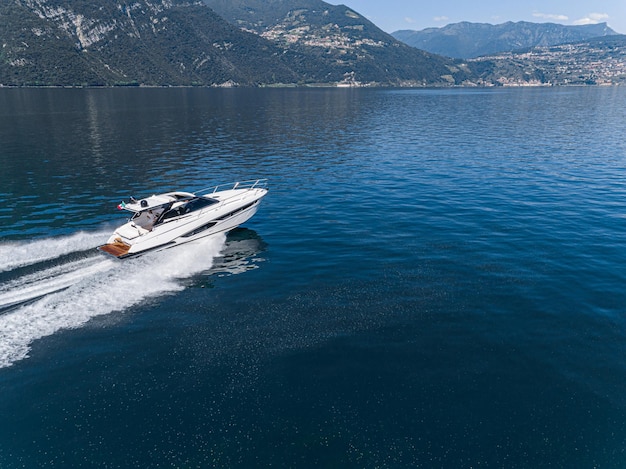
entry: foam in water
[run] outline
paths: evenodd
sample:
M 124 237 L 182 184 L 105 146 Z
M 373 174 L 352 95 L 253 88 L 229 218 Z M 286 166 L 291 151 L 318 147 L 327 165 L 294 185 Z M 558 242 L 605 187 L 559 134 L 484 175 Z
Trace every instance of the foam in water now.
M 9 366 L 17 361 L 28 357 L 31 344 L 38 339 L 51 335 L 60 330 L 80 327 L 92 318 L 129 308 L 146 300 L 184 289 L 181 280 L 210 268 L 215 257 L 219 255 L 226 239 L 225 235 L 218 235 L 191 243 L 141 257 L 122 261 L 100 255 L 74 261 L 69 261 L 12 279 L 0 287 L 0 309 L 17 304 L 15 308 L 0 316 L 0 368 Z M 40 240 L 13 246 L 17 251 L 19 259 L 13 264 L 20 266 L 38 262 L 42 259 L 53 259 L 53 253 L 60 255 L 67 254 L 64 243 L 54 240 Z M 81 235 L 70 238 L 77 241 L 77 251 L 83 250 L 89 235 Z M 6 253 L 0 250 L 0 257 L 4 262 Z M 52 249 L 45 249 L 49 242 Z M 32 251 L 32 256 L 23 255 Z
M 0 244 L 0 272 L 9 271 L 15 268 L 33 264 L 65 255 L 90 249 L 96 245 L 104 243 L 110 234 L 103 232 L 79 232 L 72 235 L 25 242 L 4 243 Z
M 111 261 L 98 256 L 65 263 L 47 268 L 42 268 L 31 274 L 24 275 L 0 285 L 0 312 L 12 306 L 24 303 L 69 287 L 84 277 L 92 275 L 97 272 L 109 269 Z

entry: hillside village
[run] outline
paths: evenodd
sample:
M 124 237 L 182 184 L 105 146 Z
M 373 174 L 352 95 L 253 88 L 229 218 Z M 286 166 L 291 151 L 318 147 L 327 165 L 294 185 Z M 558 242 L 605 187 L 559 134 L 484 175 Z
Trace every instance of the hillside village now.
M 503 86 L 546 86 L 587 85 L 615 85 L 626 84 L 626 36 L 621 35 L 591 40 L 583 43 L 558 45 L 547 47 L 538 47 L 524 51 L 503 53 L 469 60 L 475 64 L 490 64 L 494 70 L 484 76 L 485 80 L 478 84 L 485 85 L 499 84 Z
M 310 47 L 316 47 L 337 50 L 352 50 L 363 46 L 376 47 L 384 47 L 388 45 L 381 41 L 377 41 L 367 38 L 354 38 L 343 33 L 338 25 L 329 25 L 326 29 L 327 35 L 323 36 L 318 36 L 314 34 L 309 34 L 311 29 L 310 26 L 303 26 L 292 29 L 287 29 L 280 27 L 275 27 L 268 31 L 262 33 L 261 36 L 269 40 L 290 44 L 300 43 L 302 45 Z

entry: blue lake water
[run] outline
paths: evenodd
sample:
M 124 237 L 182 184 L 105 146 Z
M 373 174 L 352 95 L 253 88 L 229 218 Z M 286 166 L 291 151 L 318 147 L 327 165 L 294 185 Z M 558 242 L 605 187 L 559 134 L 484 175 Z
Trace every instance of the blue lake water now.
M 552 89 L 416 90 L 0 89 L 0 468 L 67 467 L 626 467 L 626 88 L 585 87 Z M 169 190 L 195 190 L 218 183 L 268 177 L 270 191 L 254 218 L 228 235 L 122 262 L 94 251 L 125 218 L 115 207 L 123 199 Z

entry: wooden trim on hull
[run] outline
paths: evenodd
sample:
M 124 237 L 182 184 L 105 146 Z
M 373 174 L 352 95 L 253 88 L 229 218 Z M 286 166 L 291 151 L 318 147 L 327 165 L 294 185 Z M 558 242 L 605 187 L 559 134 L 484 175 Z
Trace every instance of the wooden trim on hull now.
M 99 250 L 107 253 L 119 258 L 126 257 L 131 246 L 125 243 L 116 241 L 112 243 L 106 244 L 98 247 Z

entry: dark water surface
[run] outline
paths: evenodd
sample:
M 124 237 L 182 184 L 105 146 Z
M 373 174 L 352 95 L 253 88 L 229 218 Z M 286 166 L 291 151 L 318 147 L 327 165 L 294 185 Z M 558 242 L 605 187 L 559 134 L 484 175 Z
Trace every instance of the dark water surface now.
M 454 90 L 210 90 L 198 89 L 0 90 L 0 467 L 411 467 L 626 467 L 626 88 Z M 124 218 L 114 207 L 124 198 L 175 189 L 196 190 L 220 182 L 269 177 L 270 192 L 254 219 L 229 235 L 119 263 L 93 250 Z

